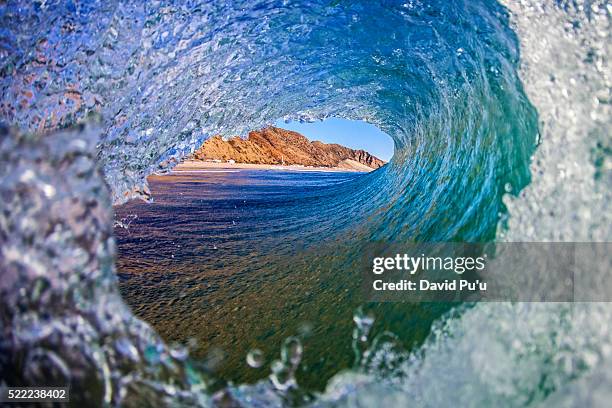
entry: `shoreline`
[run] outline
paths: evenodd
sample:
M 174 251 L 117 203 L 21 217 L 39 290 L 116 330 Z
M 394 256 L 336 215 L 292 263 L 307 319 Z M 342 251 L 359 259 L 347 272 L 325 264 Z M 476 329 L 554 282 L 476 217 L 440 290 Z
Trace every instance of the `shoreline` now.
M 192 160 L 186 160 L 174 167 L 169 174 L 198 172 L 205 171 L 209 169 L 221 171 L 227 171 L 244 169 L 255 170 L 272 170 L 285 171 L 308 172 L 352 172 L 365 173 L 375 170 L 359 163 L 360 168 L 326 167 L 315 167 L 299 165 L 284 165 L 262 164 L 238 163 L 226 163 L 207 162 Z

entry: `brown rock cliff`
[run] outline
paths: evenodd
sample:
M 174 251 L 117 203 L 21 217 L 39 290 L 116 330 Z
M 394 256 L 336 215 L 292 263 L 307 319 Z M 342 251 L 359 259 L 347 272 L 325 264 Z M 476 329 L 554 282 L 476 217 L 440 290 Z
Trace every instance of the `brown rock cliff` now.
M 236 137 L 225 141 L 219 136 L 215 136 L 209 139 L 194 153 L 193 158 L 197 160 L 233 160 L 238 163 L 298 165 L 328 167 L 337 167 L 347 160 L 352 160 L 374 169 L 384 166 L 385 162 L 363 150 L 355 150 L 336 144 L 328 144 L 317 141 L 312 142 L 299 133 L 274 127 L 269 127 L 261 130 L 250 132 L 247 139 Z

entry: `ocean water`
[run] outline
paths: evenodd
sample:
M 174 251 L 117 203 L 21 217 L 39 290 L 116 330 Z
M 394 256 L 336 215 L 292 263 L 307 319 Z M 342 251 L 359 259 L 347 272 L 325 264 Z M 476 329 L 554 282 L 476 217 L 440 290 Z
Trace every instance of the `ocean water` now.
M 304 214 L 304 207 L 334 198 L 339 183 L 347 183 L 363 175 L 358 173 L 335 173 L 268 170 L 213 170 L 204 172 L 178 173 L 149 180 L 154 202 L 133 201 L 115 208 L 119 287 L 124 298 L 138 316 L 149 322 L 165 340 L 184 345 L 194 343 L 192 354 L 204 359 L 218 356 L 224 359 L 215 368 L 224 378 L 239 381 L 260 379 L 268 375 L 267 365 L 278 357 L 280 343 L 289 336 L 300 335 L 310 338 L 333 334 L 338 343 L 328 340 L 318 346 L 324 349 L 308 354 L 312 366 L 321 366 L 306 373 L 310 382 L 322 387 L 334 371 L 334 366 L 348 368 L 353 364 L 350 337 L 341 335 L 351 330 L 352 313 L 359 303 L 346 299 L 358 295 L 359 287 L 341 288 L 336 278 L 327 283 L 333 270 L 323 270 L 325 263 L 312 264 L 318 257 L 310 253 L 326 238 L 320 237 L 314 242 L 305 240 L 302 232 L 313 221 L 312 214 Z M 259 369 L 248 368 L 245 357 L 251 349 L 259 349 L 265 352 L 267 364 Z M 345 349 L 345 355 L 339 358 L 323 350 L 331 348 Z M 352 271 L 347 271 L 347 277 L 358 279 Z M 320 361 L 324 355 L 328 361 Z
M 279 357 L 279 346 L 287 337 L 298 336 L 306 351 L 297 376 L 303 390 L 322 390 L 330 377 L 342 369 L 352 368 L 355 362 L 351 335 L 353 313 L 362 303 L 360 258 L 352 255 L 360 243 L 347 244 L 335 225 L 323 228 L 317 223 L 309 226 L 315 218 L 304 210 L 334 199 L 344 187 L 367 175 L 362 173 L 308 172 L 269 170 L 214 170 L 181 172 L 149 179 L 153 202 L 133 201 L 115 208 L 119 287 L 123 297 L 137 316 L 150 323 L 167 342 L 191 347 L 191 355 L 204 360 L 219 359 L 212 370 L 226 380 L 253 382 L 269 376 L 269 364 Z M 450 308 L 444 305 L 429 304 L 420 306 L 369 305 L 368 313 L 380 315 L 371 335 L 390 330 L 401 336 L 407 349 L 424 340 L 433 321 Z M 254 349 L 262 351 L 265 365 L 250 368 L 245 357 Z M 317 232 L 309 240 L 303 231 L 315 228 Z
M 44 2 L 5 1 L 0 7 L 1 118 L 10 127 L 0 130 L 0 230 L 1 374 L 13 383 L 70 382 L 75 400 L 102 405 L 211 405 L 214 401 L 249 406 L 280 406 L 298 403 L 320 406 L 583 406 L 605 406 L 610 392 L 611 313 L 609 304 L 463 304 L 448 310 L 360 309 L 349 287 L 356 284 L 350 272 L 367 244 L 373 241 L 607 241 L 611 240 L 610 113 L 610 7 L 606 1 L 402 1 L 368 2 L 263 0 L 154 2 L 56 0 Z M 263 205 L 241 214 L 269 227 L 257 243 L 267 250 L 250 256 L 228 256 L 234 263 L 248 258 L 280 279 L 273 284 L 250 288 L 262 310 L 277 303 L 288 308 L 262 325 L 282 327 L 266 346 L 242 340 L 241 328 L 249 327 L 246 299 L 226 291 L 240 324 L 221 329 L 240 350 L 261 346 L 267 359 L 276 347 L 279 361 L 264 365 L 270 379 L 251 367 L 242 367 L 240 357 L 215 371 L 215 357 L 206 344 L 186 347 L 171 344 L 178 332 L 221 323 L 213 314 L 198 321 L 188 303 L 153 289 L 157 306 L 138 308 L 156 284 L 136 275 L 142 264 L 153 269 L 181 261 L 185 270 L 201 270 L 184 255 L 222 251 L 241 227 L 223 232 L 233 210 L 199 214 L 222 234 L 193 242 L 194 247 L 174 247 L 173 233 L 190 227 L 155 215 L 155 204 L 129 203 L 138 211 L 113 214 L 113 207 L 134 198 L 148 200 L 159 185 L 146 183 L 148 174 L 165 172 L 213 134 L 234 135 L 284 119 L 314 120 L 332 117 L 366 120 L 393 137 L 396 155 L 384 169 L 315 190 L 312 195 L 293 203 L 286 192 L 308 188 L 289 183 L 287 190 L 277 185 L 285 206 Z M 117 247 L 131 244 L 118 225 L 139 223 L 144 217 L 151 232 L 146 256 L 117 257 Z M 325 278 L 304 283 L 313 296 L 293 303 L 278 297 L 299 276 Z M 199 286 L 187 277 L 160 273 L 155 277 L 184 280 L 185 297 L 203 299 L 213 289 Z M 308 340 L 295 325 L 306 308 L 321 319 Z M 281 237 L 300 237 L 296 249 Z M 216 190 L 222 202 L 236 193 Z M 171 310 L 175 319 L 164 324 L 164 311 Z M 174 222 L 170 231 L 154 229 Z M 243 357 L 258 362 L 258 352 Z M 195 208 L 214 198 L 188 204 Z M 298 336 L 279 340 L 286 331 Z M 353 346 L 353 335 L 366 341 Z M 333 326 L 333 333 L 315 331 Z

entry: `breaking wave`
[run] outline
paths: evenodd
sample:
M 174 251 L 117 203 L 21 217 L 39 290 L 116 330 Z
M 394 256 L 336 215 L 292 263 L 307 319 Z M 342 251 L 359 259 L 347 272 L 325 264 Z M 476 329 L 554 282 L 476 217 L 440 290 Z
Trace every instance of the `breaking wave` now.
M 0 7 L 1 116 L 6 124 L 0 139 L 1 342 L 1 376 L 19 384 L 36 384 L 51 378 L 82 391 L 81 399 L 109 404 L 211 404 L 215 401 L 259 406 L 288 404 L 287 390 L 301 355 L 301 346 L 289 338 L 270 382 L 228 387 L 209 373 L 203 363 L 190 359 L 185 349 L 168 346 L 125 306 L 116 288 L 112 204 L 149 196 L 145 178 L 153 172 L 164 172 L 213 134 L 235 135 L 272 123 L 278 118 L 313 120 L 335 117 L 366 120 L 394 138 L 396 155 L 388 166 L 338 187 L 343 193 L 311 210 L 304 235 L 318 236 L 323 229 L 344 235 L 357 231 L 358 240 L 469 241 L 610 241 L 610 80 L 608 70 L 610 9 L 606 2 L 509 2 L 504 6 L 492 1 L 323 2 L 246 1 L 175 4 L 108 1 L 7 2 Z M 325 391 L 298 401 L 318 406 L 339 405 L 497 406 L 602 404 L 610 387 L 611 309 L 607 304 L 491 304 L 459 306 L 435 324 L 425 344 L 412 352 L 399 350 L 391 338 L 375 340 L 356 369 L 334 376 Z M 365 320 L 357 316 L 358 331 Z

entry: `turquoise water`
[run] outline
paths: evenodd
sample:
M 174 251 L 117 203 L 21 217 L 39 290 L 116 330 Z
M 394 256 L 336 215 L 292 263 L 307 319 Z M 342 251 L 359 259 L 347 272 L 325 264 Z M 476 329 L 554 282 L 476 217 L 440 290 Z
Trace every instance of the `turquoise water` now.
M 51 2 L 6 1 L 0 7 L 0 116 L 13 130 L 1 128 L 0 287 L 2 377 L 20 385 L 52 380 L 72 384 L 76 403 L 94 401 L 98 405 L 211 405 L 211 398 L 261 406 L 289 404 L 295 389 L 317 390 L 332 373 L 325 390 L 304 403 L 319 405 L 525 406 L 543 403 L 585 405 L 609 390 L 610 309 L 606 305 L 496 304 L 463 305 L 442 314 L 403 309 L 374 311 L 375 325 L 388 320 L 420 328 L 416 334 L 399 325 L 367 356 L 380 364 L 333 373 L 367 350 L 352 350 L 352 329 L 366 333 L 372 320 L 364 310 L 351 319 L 348 309 L 360 302 L 346 296 L 351 268 L 370 241 L 610 241 L 610 105 L 608 72 L 610 12 L 607 2 L 485 1 L 272 1 L 264 0 L 152 2 L 59 0 Z M 395 156 L 384 169 L 316 190 L 313 197 L 293 203 L 281 192 L 287 206 L 251 208 L 252 212 L 288 222 L 270 225 L 281 236 L 300 236 L 305 253 L 294 253 L 286 241 L 279 244 L 280 257 L 252 256 L 287 278 L 276 286 L 262 285 L 273 304 L 298 261 L 300 272 L 326 265 L 311 304 L 333 333 L 319 332 L 299 346 L 295 338 L 271 341 L 266 350 L 284 350 L 277 364 L 265 365 L 272 378 L 249 386 L 239 383 L 263 377 L 254 368 L 233 366 L 217 376 L 204 344 L 190 359 L 188 350 L 167 344 L 139 315 L 133 300 L 121 297 L 118 288 L 129 281 L 120 268 L 157 267 L 142 259 L 117 265 L 116 238 L 123 245 L 130 240 L 113 231 L 113 222 L 130 223 L 129 212 L 114 220 L 111 207 L 135 198 L 149 199 L 156 186 L 145 181 L 152 172 L 166 172 L 207 138 L 218 133 L 231 137 L 282 119 L 317 120 L 332 117 L 367 121 L 394 138 Z M 147 255 L 161 265 L 173 265 L 166 235 Z M 300 315 L 275 315 L 277 326 L 298 324 Z M 163 317 L 164 307 L 145 317 L 156 329 L 156 318 Z M 211 239 L 197 247 L 205 255 L 216 243 Z M 241 338 L 242 321 L 226 331 Z M 180 338 L 171 328 L 158 330 L 167 338 Z M 264 234 L 263 245 L 272 248 L 278 242 Z M 313 363 L 326 355 L 333 360 L 328 366 Z M 146 218 L 153 228 L 169 220 Z M 190 312 L 181 327 L 192 328 Z M 283 211 L 299 207 L 298 218 Z M 238 382 L 226 387 L 232 371 Z M 189 256 L 189 248 L 173 249 Z

